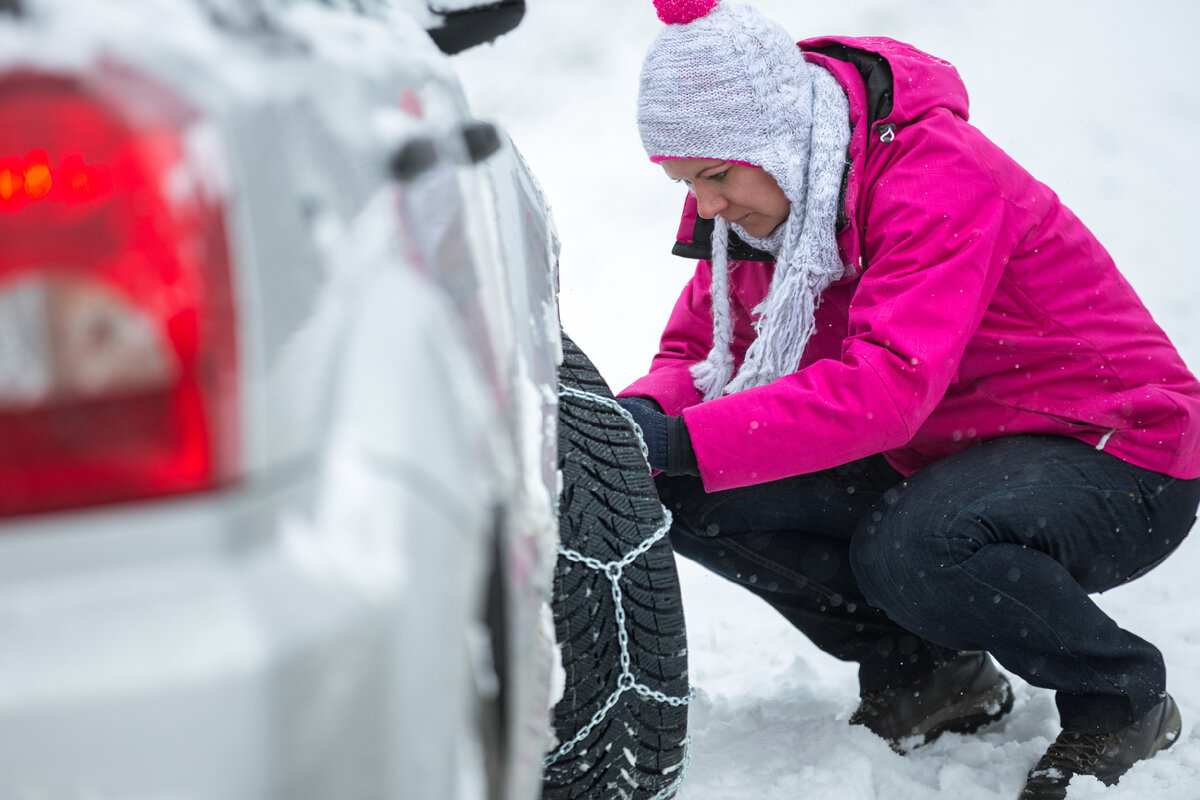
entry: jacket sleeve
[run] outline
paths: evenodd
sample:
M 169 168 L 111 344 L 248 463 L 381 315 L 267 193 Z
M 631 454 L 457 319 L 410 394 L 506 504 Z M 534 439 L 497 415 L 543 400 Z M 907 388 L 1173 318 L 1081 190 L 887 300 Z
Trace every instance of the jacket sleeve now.
M 1000 183 L 981 153 L 997 154 L 975 130 L 946 111 L 934 112 L 899 132 L 868 159 L 858 216 L 866 264 L 850 305 L 847 334 L 838 360 L 824 359 L 768 385 L 690 407 L 684 413 L 706 490 L 711 491 L 753 484 L 824 469 L 906 444 L 954 382 L 964 349 L 978 327 L 998 283 L 1022 221 L 1011 219 L 1012 205 L 1001 196 Z
M 668 415 L 677 416 L 686 408 L 701 403 L 702 396 L 695 387 L 690 371 L 692 365 L 704 359 L 712 347 L 711 276 L 711 262 L 700 261 L 693 276 L 685 286 L 672 310 L 660 341 L 659 351 L 652 360 L 649 373 L 619 393 L 619 397 L 642 396 L 653 398 Z

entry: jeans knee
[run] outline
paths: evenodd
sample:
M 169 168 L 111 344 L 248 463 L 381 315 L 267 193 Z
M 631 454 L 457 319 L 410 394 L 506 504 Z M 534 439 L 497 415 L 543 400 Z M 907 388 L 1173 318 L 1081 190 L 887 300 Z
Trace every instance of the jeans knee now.
M 907 531 L 902 528 L 874 522 L 862 525 L 852 539 L 850 551 L 851 566 L 864 596 L 870 604 L 882 610 L 895 619 L 910 618 L 932 604 L 937 605 L 943 582 L 938 578 L 946 565 L 937 555 L 937 542 L 928 533 Z
M 691 476 L 670 476 L 661 473 L 655 477 L 655 485 L 660 501 L 672 514 L 677 521 L 695 524 L 708 497 L 699 478 Z

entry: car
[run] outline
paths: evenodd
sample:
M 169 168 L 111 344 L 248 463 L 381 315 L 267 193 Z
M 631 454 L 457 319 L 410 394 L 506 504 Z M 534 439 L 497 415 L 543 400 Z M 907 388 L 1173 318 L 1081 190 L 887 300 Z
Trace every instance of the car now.
M 597 369 L 561 330 L 557 304 L 558 243 L 548 202 L 513 143 L 496 124 L 473 118 L 448 55 L 493 39 L 520 23 L 523 0 L 0 0 L 0 797 L 198 798 L 216 800 L 671 797 L 688 764 L 686 639 L 667 528 L 633 422 L 618 408 Z

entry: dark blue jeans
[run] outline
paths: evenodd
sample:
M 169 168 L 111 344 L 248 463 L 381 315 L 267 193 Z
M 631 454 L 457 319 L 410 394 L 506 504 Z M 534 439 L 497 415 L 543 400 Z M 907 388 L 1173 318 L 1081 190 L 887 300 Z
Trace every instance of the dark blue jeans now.
M 1008 670 L 1034 685 L 1055 690 L 1063 727 L 1097 733 L 1122 727 L 1152 708 L 1165 693 L 1165 668 L 1158 648 L 1118 626 L 1088 596 L 1137 578 L 1165 559 L 1189 533 L 1200 501 L 1200 480 L 1179 480 L 1129 464 L 1074 439 L 1048 436 L 1013 436 L 963 450 L 904 479 L 880 455 L 821 472 L 707 495 L 697 478 L 658 476 L 659 497 L 674 516 L 671 538 L 677 552 L 761 596 L 826 653 L 858 664 L 862 691 L 913 682 L 962 650 L 987 650 Z M 1177 613 L 1164 607 L 1151 613 Z

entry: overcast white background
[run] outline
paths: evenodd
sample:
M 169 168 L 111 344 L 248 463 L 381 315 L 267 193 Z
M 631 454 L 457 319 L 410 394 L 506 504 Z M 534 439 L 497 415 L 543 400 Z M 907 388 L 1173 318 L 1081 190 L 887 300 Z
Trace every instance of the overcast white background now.
M 1137 3 L 1066 0 L 907 0 L 903 2 L 762 0 L 758 5 L 799 39 L 822 34 L 883 35 L 905 40 L 954 63 L 969 87 L 972 121 L 1044 181 L 1098 234 L 1193 369 L 1200 368 L 1200 270 L 1196 255 L 1200 116 L 1195 47 L 1200 11 L 1194 0 L 1153 0 Z M 693 264 L 669 255 L 682 198 L 679 189 L 644 159 L 634 121 L 636 80 L 642 54 L 660 26 L 649 0 L 532 0 L 523 26 L 496 43 L 455 59 L 477 114 L 505 124 L 541 180 L 553 207 L 562 241 L 561 310 L 565 327 L 617 389 L 644 372 L 668 311 Z M 839 800 L 1013 800 L 1027 770 L 1058 731 L 1051 693 L 1018 682 L 1014 714 L 980 736 L 950 736 L 905 758 L 869 734 L 845 724 L 857 701 L 854 669 L 820 653 L 761 602 L 684 562 L 680 569 L 689 633 L 692 681 L 699 694 L 691 709 L 692 759 L 680 800 L 835 798 Z M 1191 800 L 1200 795 L 1200 541 L 1190 540 L 1168 563 L 1138 582 L 1100 596 L 1099 601 L 1119 622 L 1161 646 L 1184 721 L 1182 741 L 1108 789 L 1092 779 L 1075 782 L 1070 798 Z

